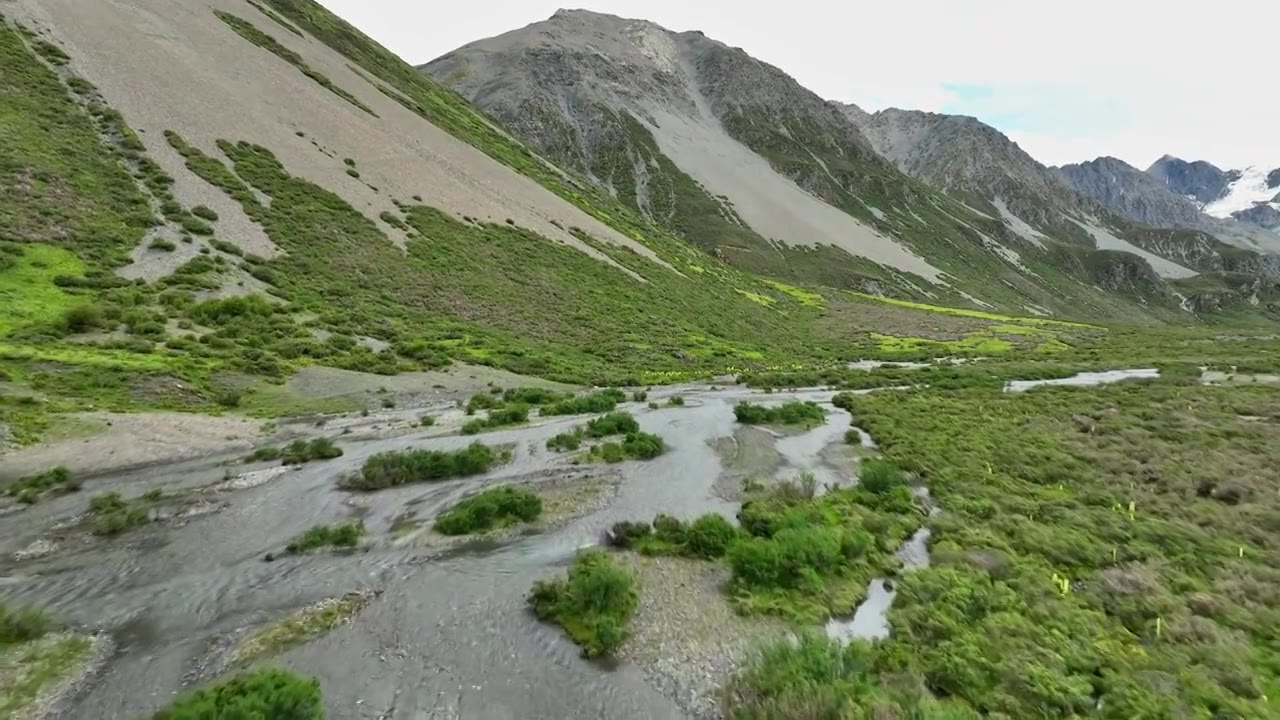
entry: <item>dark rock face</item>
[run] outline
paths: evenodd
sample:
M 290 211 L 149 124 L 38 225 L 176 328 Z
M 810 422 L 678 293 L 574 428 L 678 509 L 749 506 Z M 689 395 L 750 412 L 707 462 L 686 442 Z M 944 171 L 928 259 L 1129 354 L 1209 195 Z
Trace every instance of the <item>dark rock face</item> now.
M 1233 213 L 1232 217 L 1239 221 L 1251 224 L 1266 229 L 1280 229 L 1280 210 L 1275 206 L 1280 203 L 1280 194 L 1276 198 L 1270 203 L 1259 203 L 1250 209 Z
M 1067 184 L 1078 193 L 1094 200 L 1118 215 L 1132 221 L 1159 228 L 1198 228 L 1208 225 L 1197 204 L 1151 175 L 1143 172 L 1116 158 L 1104 157 L 1089 162 L 1059 167 L 1058 172 Z
M 1280 167 L 1270 172 L 1267 177 L 1267 188 L 1280 188 Z M 1280 202 L 1280 195 L 1279 193 L 1273 202 Z
M 1203 205 L 1222 198 L 1230 184 L 1241 176 L 1239 172 L 1234 170 L 1224 171 L 1205 161 L 1187 162 L 1178 158 L 1166 155 L 1151 166 L 1147 172 L 1165 183 L 1177 194 L 1194 198 Z

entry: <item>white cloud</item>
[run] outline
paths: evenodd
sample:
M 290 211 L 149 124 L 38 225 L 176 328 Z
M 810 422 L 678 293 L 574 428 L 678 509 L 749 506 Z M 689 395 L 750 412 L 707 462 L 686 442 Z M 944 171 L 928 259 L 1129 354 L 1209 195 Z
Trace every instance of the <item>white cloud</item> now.
M 1274 88 L 1280 63 L 1276 42 L 1280 3 L 1273 0 L 1223 0 L 1213 5 L 1145 0 L 1076 0 L 1064 3 L 994 0 L 837 3 L 819 0 L 794 0 L 785 4 L 755 0 L 577 0 L 592 10 L 652 20 L 675 31 L 697 29 L 783 69 L 822 96 L 867 105 L 939 110 L 952 99 L 943 83 L 986 86 L 1012 93 L 1019 87 L 1085 87 L 1122 104 L 1125 126 L 1102 131 L 1090 125 L 1087 108 L 1061 107 L 1065 122 L 1046 136 L 1022 133 L 1027 149 L 1047 163 L 1078 161 L 1108 153 L 1143 167 L 1165 152 L 1233 167 L 1256 162 L 1280 164 L 1280 105 Z M 559 4 L 554 0 L 491 0 L 475 3 L 424 3 L 407 0 L 320 0 L 413 63 L 424 62 L 465 43 L 550 17 Z M 1072 131 L 1073 112 L 1079 110 L 1078 131 Z

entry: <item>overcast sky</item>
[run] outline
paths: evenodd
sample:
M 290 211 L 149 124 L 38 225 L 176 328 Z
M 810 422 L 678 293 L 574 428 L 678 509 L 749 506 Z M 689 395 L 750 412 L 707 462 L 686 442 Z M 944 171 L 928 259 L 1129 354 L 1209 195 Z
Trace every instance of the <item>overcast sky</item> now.
M 1064 164 L 1111 154 L 1143 169 L 1164 153 L 1234 168 L 1252 164 L 1280 166 L 1280 0 L 1220 0 L 1210 3 L 1170 0 L 880 0 L 876 2 L 721 0 L 578 0 L 572 6 L 650 20 L 676 31 L 696 29 L 778 66 L 822 97 L 856 103 L 871 111 L 889 106 L 974 115 L 1002 130 L 1043 163 Z M 324 4 L 415 65 L 423 63 L 466 43 L 545 19 L 568 0 L 321 0 Z

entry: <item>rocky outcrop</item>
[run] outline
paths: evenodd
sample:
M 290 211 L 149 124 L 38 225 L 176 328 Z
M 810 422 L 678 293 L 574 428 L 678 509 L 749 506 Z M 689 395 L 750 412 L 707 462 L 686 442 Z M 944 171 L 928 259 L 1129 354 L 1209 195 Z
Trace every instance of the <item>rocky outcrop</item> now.
M 1203 206 L 1224 196 L 1229 185 L 1242 175 L 1237 171 L 1225 171 L 1205 161 L 1189 162 L 1166 154 L 1147 169 L 1147 173 L 1169 186 L 1171 190 L 1177 194 L 1193 198 Z

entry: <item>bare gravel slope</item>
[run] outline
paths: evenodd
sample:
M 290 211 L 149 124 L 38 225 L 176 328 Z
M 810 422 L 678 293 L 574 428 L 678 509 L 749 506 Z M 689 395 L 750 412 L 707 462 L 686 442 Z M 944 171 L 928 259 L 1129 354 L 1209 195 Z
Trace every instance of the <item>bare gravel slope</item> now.
M 38 30 L 50 30 L 72 58 L 72 69 L 98 86 L 107 101 L 140 133 L 150 154 L 177 182 L 174 192 L 183 203 L 209 205 L 219 214 L 218 235 L 252 252 L 269 256 L 274 249 L 260 228 L 219 191 L 187 172 L 181 159 L 161 137 L 171 129 L 207 153 L 217 154 L 216 140 L 247 141 L 270 148 L 289 171 L 338 193 L 379 225 L 392 241 L 403 241 L 403 233 L 378 218 L 385 211 L 395 211 L 393 200 L 409 201 L 412 196 L 455 215 L 502 223 L 507 219 L 604 260 L 603 256 L 575 239 L 565 228 L 581 227 L 599 239 L 626 246 L 652 259 L 650 251 L 601 223 L 537 184 L 438 128 L 386 96 L 322 42 L 290 33 L 243 0 L 20 0 L 3 4 L 4 13 Z M 373 116 L 328 90 L 273 53 L 244 40 L 214 14 L 219 9 L 250 21 L 373 111 Z M 360 178 L 348 175 L 347 158 L 355 162 Z

